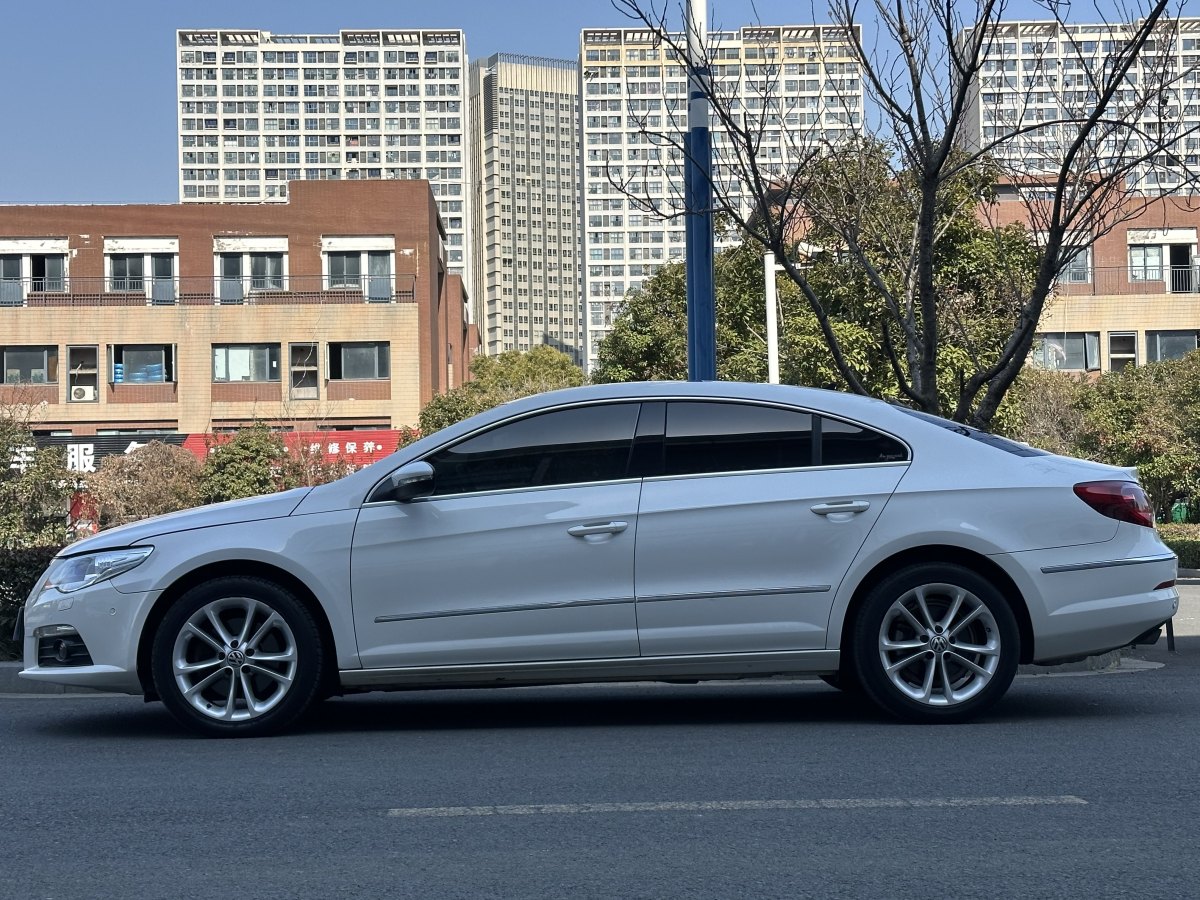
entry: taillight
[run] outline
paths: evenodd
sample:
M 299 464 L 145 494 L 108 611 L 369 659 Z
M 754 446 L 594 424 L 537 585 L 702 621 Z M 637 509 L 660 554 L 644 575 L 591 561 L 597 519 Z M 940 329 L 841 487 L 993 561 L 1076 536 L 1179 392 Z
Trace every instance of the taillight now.
M 1122 481 L 1100 481 L 1075 484 L 1073 489 L 1075 494 L 1089 506 L 1104 516 L 1146 527 L 1154 527 L 1154 516 L 1152 507 L 1143 489 L 1136 482 Z

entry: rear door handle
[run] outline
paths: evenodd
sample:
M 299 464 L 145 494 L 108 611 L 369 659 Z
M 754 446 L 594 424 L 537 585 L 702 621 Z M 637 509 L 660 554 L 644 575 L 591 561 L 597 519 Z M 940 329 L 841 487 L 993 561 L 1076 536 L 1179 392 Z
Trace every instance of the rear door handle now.
M 612 521 L 610 522 L 578 525 L 568 528 L 568 535 L 579 537 L 585 537 L 590 535 L 609 534 L 618 534 L 627 529 L 629 523 L 622 521 Z
M 811 511 L 817 515 L 826 516 L 838 513 L 858 513 L 867 511 L 870 507 L 869 501 L 861 500 L 846 500 L 821 503 L 810 507 Z

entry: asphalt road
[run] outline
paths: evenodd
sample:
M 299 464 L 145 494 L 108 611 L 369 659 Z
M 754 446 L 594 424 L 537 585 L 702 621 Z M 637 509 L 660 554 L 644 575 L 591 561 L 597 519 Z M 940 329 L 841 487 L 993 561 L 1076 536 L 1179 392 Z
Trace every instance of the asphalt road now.
M 995 713 L 977 724 L 933 728 L 892 724 L 816 681 L 686 686 L 637 685 L 375 695 L 328 701 L 300 733 L 270 740 L 212 741 L 183 736 L 160 706 L 112 696 L 0 696 L 0 748 L 8 770 L 0 794 L 0 895 L 6 898 L 587 897 L 1200 897 L 1200 677 L 1200 636 L 1186 634 L 1171 655 L 1162 641 L 1113 673 L 1021 676 Z

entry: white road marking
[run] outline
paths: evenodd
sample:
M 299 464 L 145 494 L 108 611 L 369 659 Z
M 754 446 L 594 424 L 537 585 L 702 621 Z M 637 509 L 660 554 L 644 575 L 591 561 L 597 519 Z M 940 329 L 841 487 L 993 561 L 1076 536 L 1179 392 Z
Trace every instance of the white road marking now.
M 795 800 L 670 801 L 656 802 L 551 804 L 494 806 L 473 806 L 387 809 L 387 816 L 411 818 L 586 814 L 656 812 L 763 811 L 776 810 L 941 809 L 1016 806 L 1087 806 L 1087 800 L 1071 795 L 1053 796 L 968 797 L 960 798 L 870 798 Z

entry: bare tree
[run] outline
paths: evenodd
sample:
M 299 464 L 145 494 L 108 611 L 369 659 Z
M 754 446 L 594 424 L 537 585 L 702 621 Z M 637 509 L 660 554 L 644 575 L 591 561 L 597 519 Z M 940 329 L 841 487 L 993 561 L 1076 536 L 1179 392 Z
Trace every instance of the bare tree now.
M 1007 0 L 829 0 L 826 26 L 815 27 L 823 92 L 817 110 L 779 99 L 783 60 L 766 60 L 739 97 L 734 83 L 720 78 L 718 64 L 697 71 L 721 133 L 714 159 L 714 204 L 750 239 L 773 252 L 810 307 L 840 374 L 851 390 L 866 394 L 862 373 L 848 360 L 831 325 L 836 314 L 809 275 L 796 245 L 804 235 L 819 235 L 824 249 L 853 264 L 883 308 L 877 320 L 880 345 L 894 375 L 897 391 L 921 409 L 987 427 L 1027 358 L 1042 314 L 1065 268 L 1099 238 L 1160 202 L 1162 193 L 1193 194 L 1200 168 L 1184 165 L 1185 141 L 1199 131 L 1184 115 L 1185 84 L 1195 85 L 1196 63 L 1179 65 L 1177 15 L 1170 0 L 1118 0 L 1092 9 L 1090 32 L 1070 25 L 1064 16 L 1079 20 L 1080 8 L 1058 0 L 1040 0 L 1044 20 L 1032 26 L 1006 21 Z M 991 300 L 1009 323 L 1001 340 L 975 341 L 961 314 L 978 300 L 945 290 L 946 232 L 965 216 L 991 226 L 999 246 L 1011 237 L 1004 224 L 1022 220 L 1035 256 L 1015 261 L 1010 273 L 992 286 Z M 611 0 L 618 11 L 657 33 L 670 65 L 689 70 L 685 40 L 668 22 L 683 10 L 662 0 Z M 626 163 L 611 178 L 625 195 L 662 215 L 690 214 L 676 200 L 665 209 L 646 200 L 645 175 Z M 673 161 L 686 158 L 683 135 L 641 118 L 639 127 L 648 146 L 665 148 Z M 960 348 L 951 365 L 944 356 L 948 341 Z M 715 64 L 720 44 L 710 44 L 709 57 Z M 995 103 L 1007 91 L 1014 104 Z M 850 60 L 828 65 L 830 56 Z

